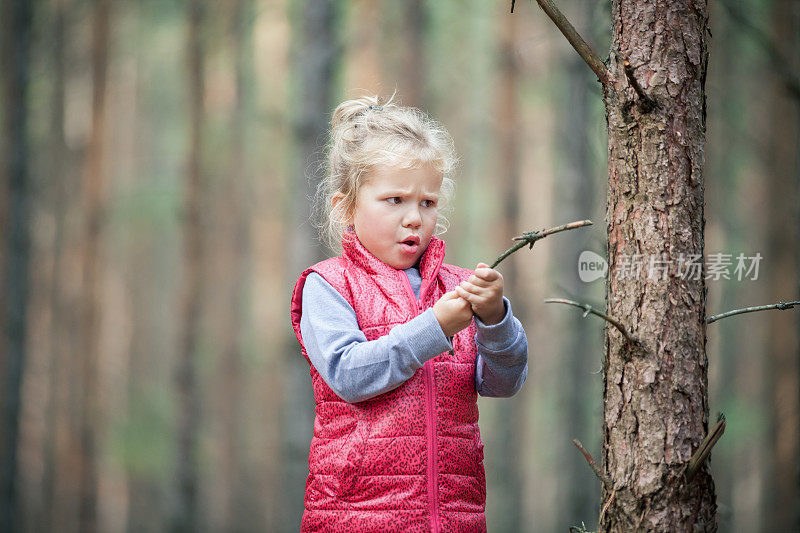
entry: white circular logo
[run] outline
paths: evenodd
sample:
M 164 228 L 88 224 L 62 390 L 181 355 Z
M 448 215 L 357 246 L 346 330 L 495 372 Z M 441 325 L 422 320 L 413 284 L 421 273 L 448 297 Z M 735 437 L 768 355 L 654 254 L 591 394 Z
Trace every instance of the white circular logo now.
M 586 282 L 591 282 L 604 277 L 608 269 L 608 265 L 605 259 L 598 254 L 592 251 L 586 250 L 581 253 L 578 260 L 578 274 L 581 281 Z

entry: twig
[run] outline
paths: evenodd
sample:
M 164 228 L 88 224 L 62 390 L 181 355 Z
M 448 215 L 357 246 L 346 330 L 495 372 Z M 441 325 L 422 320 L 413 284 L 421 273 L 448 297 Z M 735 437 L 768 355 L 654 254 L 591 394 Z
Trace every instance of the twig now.
M 612 491 L 611 495 L 607 501 L 604 505 L 602 509 L 599 517 L 598 520 L 598 530 L 600 529 L 599 526 L 602 522 L 602 520 L 607 509 L 609 507 L 613 500 L 617 491 L 616 488 Z
M 629 82 L 636 92 L 640 99 L 639 106 L 640 109 L 643 113 L 647 113 L 651 111 L 656 107 L 656 103 L 646 94 L 639 83 L 634 76 L 633 69 L 629 61 L 627 59 L 623 61 L 624 71 Z
M 526 232 L 521 236 L 515 237 L 512 239 L 519 242 L 500 255 L 490 267 L 494 268 L 503 260 L 513 253 L 527 245 L 532 248 L 536 241 L 554 233 L 562 231 L 569 230 L 593 224 L 591 220 L 578 221 L 541 231 Z
M 690 482 L 699 470 L 710 453 L 712 448 L 723 434 L 726 426 L 724 414 L 720 414 L 717 422 L 710 432 L 704 439 L 690 460 L 686 472 L 686 477 Z
M 602 84 L 606 86 L 610 85 L 611 77 L 605 65 L 598 55 L 593 49 L 582 37 L 568 20 L 551 0 L 536 0 L 540 7 L 554 23 L 580 56 L 595 73 Z
M 510 11 L 513 15 L 515 3 L 515 0 L 512 0 L 511 3 L 511 9 Z
M 635 528 L 635 531 L 639 531 L 642 522 L 644 517 L 647 510 L 647 506 L 650 502 L 646 502 L 639 519 Z
M 796 306 L 800 305 L 800 301 L 793 301 L 791 302 L 780 302 L 775 304 L 737 309 L 706 318 L 706 323 L 710 324 L 720 319 L 735 315 L 772 309 L 783 310 L 790 309 Z
M 789 65 L 773 40 L 762 30 L 755 25 L 739 8 L 731 5 L 728 1 L 724 0 L 720 2 L 731 17 L 746 30 L 750 32 L 769 58 L 776 70 L 778 74 L 782 79 L 787 90 L 794 98 L 800 100 L 800 80 L 797 75 L 793 73 Z
M 598 478 L 602 482 L 605 487 L 611 487 L 611 482 L 604 474 L 595 460 L 578 439 L 572 439 L 573 443 L 583 455 L 587 462 Z
M 584 317 L 588 316 L 589 313 L 594 314 L 606 320 L 617 328 L 629 342 L 636 344 L 636 342 L 628 332 L 624 325 L 616 319 L 608 315 L 593 308 L 591 305 L 560 298 L 549 298 L 544 300 L 545 303 L 560 303 L 570 305 L 584 309 Z

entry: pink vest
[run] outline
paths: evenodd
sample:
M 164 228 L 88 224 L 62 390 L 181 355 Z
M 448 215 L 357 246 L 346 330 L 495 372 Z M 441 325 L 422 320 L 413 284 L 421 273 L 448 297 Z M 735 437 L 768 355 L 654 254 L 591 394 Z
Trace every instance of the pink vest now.
M 485 479 L 483 465 L 483 445 L 479 435 L 475 367 L 476 355 L 474 322 L 454 337 L 454 354 L 445 352 L 430 360 L 400 387 L 355 405 L 343 401 L 327 385 L 312 364 L 309 368 L 317 407 L 310 453 L 301 531 L 354 533 L 383 531 L 436 532 L 485 532 Z M 323 276 L 353 307 L 361 330 L 369 341 L 387 334 L 393 326 L 404 323 L 433 305 L 444 294 L 470 275 L 471 271 L 443 263 L 444 242 L 434 237 L 421 259 L 419 265 L 422 282 L 418 301 L 404 272 L 390 267 L 375 257 L 350 232 L 343 241 L 344 255 L 320 262 L 302 273 L 294 289 L 291 310 L 292 323 L 304 356 L 309 360 L 300 333 L 303 288 L 307 275 L 313 271 Z

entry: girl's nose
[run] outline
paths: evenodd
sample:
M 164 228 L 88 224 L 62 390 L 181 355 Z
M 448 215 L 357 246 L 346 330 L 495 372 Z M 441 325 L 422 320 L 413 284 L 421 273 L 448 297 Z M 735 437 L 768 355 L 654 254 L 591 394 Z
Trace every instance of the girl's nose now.
M 406 212 L 404 217 L 403 224 L 404 227 L 419 227 L 422 222 L 421 214 L 419 208 L 416 206 L 409 208 Z

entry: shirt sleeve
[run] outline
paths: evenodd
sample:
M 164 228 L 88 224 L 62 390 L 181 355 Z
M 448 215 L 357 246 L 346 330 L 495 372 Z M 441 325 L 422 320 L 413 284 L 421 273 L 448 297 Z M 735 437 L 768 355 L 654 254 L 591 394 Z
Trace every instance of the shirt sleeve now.
M 523 385 L 527 377 L 528 344 L 526 335 L 520 321 L 513 316 L 509 300 L 504 297 L 505 315 L 499 323 L 487 326 L 476 315 L 475 320 L 477 331 L 475 338 L 478 353 L 475 378 L 477 391 L 483 397 L 510 397 L 517 393 Z
M 318 273 L 310 273 L 303 288 L 302 312 L 300 326 L 302 339 L 311 362 L 331 389 L 344 400 L 350 403 L 366 400 L 396 388 L 412 376 L 428 360 L 452 348 L 450 341 L 446 338 L 431 308 L 406 323 L 395 326 L 388 334 L 369 342 L 360 329 L 352 306 Z

